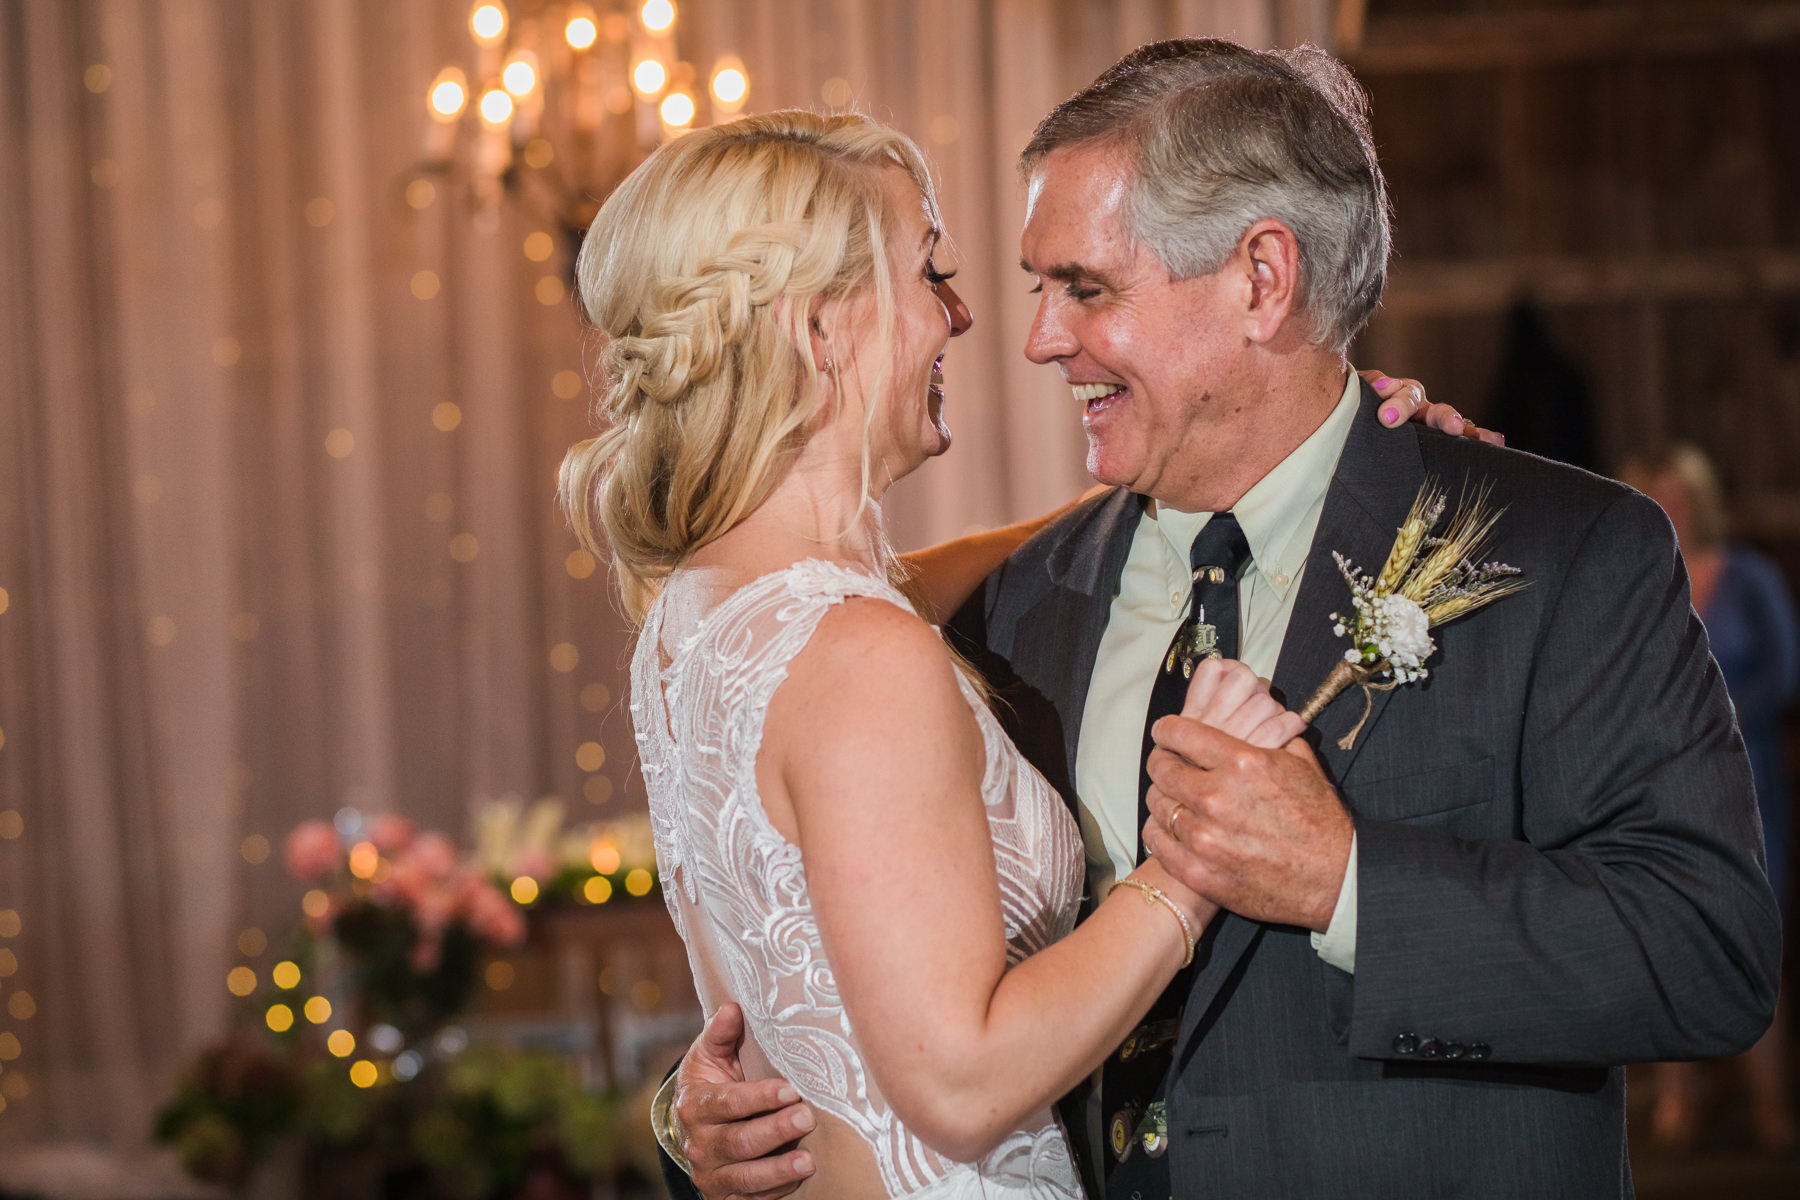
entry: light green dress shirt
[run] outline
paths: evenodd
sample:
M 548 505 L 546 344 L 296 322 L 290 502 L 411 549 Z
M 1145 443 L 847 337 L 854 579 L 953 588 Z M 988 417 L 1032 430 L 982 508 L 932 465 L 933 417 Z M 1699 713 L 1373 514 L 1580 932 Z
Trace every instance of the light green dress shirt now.
M 1100 645 L 1080 727 L 1075 778 L 1090 883 L 1097 897 L 1134 867 L 1138 842 L 1137 792 L 1144 723 L 1155 675 L 1176 631 L 1188 612 L 1192 585 L 1189 561 L 1192 542 L 1213 514 L 1182 512 L 1151 502 L 1136 529 Z M 1360 402 L 1359 377 L 1351 370 L 1340 401 L 1317 430 L 1249 490 L 1233 508 L 1254 560 L 1240 581 L 1240 658 L 1266 680 L 1274 673 L 1329 485 Z M 1356 923 L 1356 847 L 1354 836 L 1344 879 L 1328 931 L 1313 934 L 1313 945 L 1326 962 L 1353 973 Z

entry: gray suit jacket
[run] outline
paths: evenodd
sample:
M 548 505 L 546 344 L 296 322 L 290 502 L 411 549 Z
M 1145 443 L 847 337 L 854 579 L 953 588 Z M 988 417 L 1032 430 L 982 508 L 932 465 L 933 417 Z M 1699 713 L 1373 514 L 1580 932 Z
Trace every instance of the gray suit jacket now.
M 1359 924 L 1354 977 L 1320 961 L 1305 931 L 1224 916 L 1210 928 L 1183 1024 L 1170 1093 L 1175 1195 L 1217 1200 L 1425 1196 L 1629 1196 L 1622 1062 L 1734 1054 L 1755 1041 L 1772 1019 L 1780 957 L 1779 917 L 1763 871 L 1762 843 L 1747 761 L 1665 517 L 1653 503 L 1618 484 L 1517 452 L 1376 422 L 1374 394 L 1365 397 L 1327 497 L 1273 685 L 1297 709 L 1344 652 L 1327 616 L 1348 601 L 1330 552 L 1378 570 L 1422 480 L 1434 475 L 1452 491 L 1488 485 L 1503 515 L 1489 556 L 1522 568 L 1530 588 L 1441 629 L 1428 680 L 1377 695 L 1353 750 L 1335 744 L 1363 711 L 1360 691 L 1338 698 L 1308 734 L 1355 819 L 1359 849 Z M 1075 748 L 1093 662 L 1140 510 L 1138 498 L 1119 491 L 1083 506 L 1026 544 L 991 578 L 953 625 L 963 647 L 996 682 L 1014 738 L 1073 805 Z

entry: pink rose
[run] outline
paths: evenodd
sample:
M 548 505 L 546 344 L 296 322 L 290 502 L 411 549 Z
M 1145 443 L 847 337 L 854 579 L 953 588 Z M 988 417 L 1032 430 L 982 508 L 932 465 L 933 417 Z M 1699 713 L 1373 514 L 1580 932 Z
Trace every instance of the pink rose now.
M 405 863 L 425 877 L 434 880 L 444 880 L 456 870 L 458 859 L 456 849 L 449 839 L 440 833 L 429 832 L 420 836 L 406 847 L 396 862 L 396 866 Z
M 284 861 L 288 874 L 299 880 L 309 883 L 342 866 L 344 860 L 338 834 L 330 824 L 320 820 L 311 820 L 301 824 L 288 835 L 284 847 Z
M 492 886 L 484 885 L 469 897 L 467 918 L 470 929 L 480 938 L 496 945 L 515 945 L 524 941 L 526 934 L 525 918 L 518 906 Z
M 434 937 L 449 925 L 457 914 L 458 900 L 455 894 L 442 887 L 431 887 L 422 891 L 410 901 L 415 924 L 425 936 Z
M 411 845 L 414 839 L 415 827 L 413 821 L 393 813 L 381 813 L 373 818 L 369 825 L 367 836 L 380 853 L 391 858 Z

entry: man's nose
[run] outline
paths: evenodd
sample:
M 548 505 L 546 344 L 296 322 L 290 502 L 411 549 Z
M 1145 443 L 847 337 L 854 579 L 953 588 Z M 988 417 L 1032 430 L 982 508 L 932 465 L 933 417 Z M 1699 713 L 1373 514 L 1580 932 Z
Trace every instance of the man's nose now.
M 1076 341 L 1052 310 L 1051 297 L 1047 293 L 1040 298 L 1035 316 L 1029 329 L 1024 350 L 1027 359 L 1038 364 L 1046 364 L 1075 355 L 1078 349 Z

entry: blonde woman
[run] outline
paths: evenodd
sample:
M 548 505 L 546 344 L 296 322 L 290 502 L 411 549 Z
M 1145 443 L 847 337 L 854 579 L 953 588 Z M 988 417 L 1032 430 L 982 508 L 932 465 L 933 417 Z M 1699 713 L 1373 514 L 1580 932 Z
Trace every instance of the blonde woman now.
M 864 117 L 779 113 L 694 132 L 660 149 L 605 203 L 578 264 L 582 301 L 605 341 L 601 403 L 607 431 L 571 451 L 562 470 L 563 501 L 583 544 L 612 554 L 629 616 L 642 626 L 632 668 L 632 711 L 667 896 L 707 1011 L 740 1004 L 747 1032 L 741 1055 L 749 1079 L 785 1079 L 806 1102 L 808 1194 L 838 1198 L 889 1196 L 1079 1197 L 1082 1189 L 1050 1105 L 1103 1061 L 1187 960 L 1213 908 L 1147 861 L 1073 930 L 1085 871 L 1080 833 L 1067 807 L 1005 737 L 974 684 L 905 593 L 880 520 L 887 487 L 946 448 L 944 353 L 972 319 L 936 263 L 942 236 L 929 174 L 915 146 L 900 134 Z M 923 555 L 928 609 L 951 608 L 1030 527 Z M 1218 719 L 1234 735 L 1278 746 L 1301 727 L 1261 690 Z

